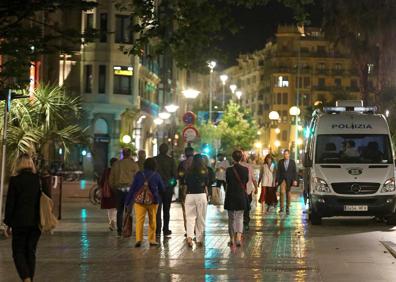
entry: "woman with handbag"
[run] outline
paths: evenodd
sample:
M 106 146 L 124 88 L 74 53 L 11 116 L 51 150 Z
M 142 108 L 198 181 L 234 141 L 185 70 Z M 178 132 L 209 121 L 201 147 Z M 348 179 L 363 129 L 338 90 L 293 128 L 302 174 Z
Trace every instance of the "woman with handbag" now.
M 108 220 L 109 222 L 109 227 L 110 231 L 111 231 L 115 230 L 116 226 L 117 207 L 117 203 L 115 195 L 110 186 L 109 179 L 110 174 L 112 165 L 119 159 L 116 158 L 111 158 L 110 161 L 110 167 L 105 168 L 101 176 L 99 183 L 101 190 L 102 197 L 101 198 L 101 209 L 107 209 Z
M 205 223 L 207 207 L 207 201 L 209 180 L 208 169 L 204 163 L 202 155 L 196 154 L 193 158 L 191 166 L 187 173 L 185 178 L 187 187 L 187 191 L 185 203 L 187 230 L 187 243 L 189 247 L 193 247 L 192 239 L 195 232 L 197 246 L 202 246 L 203 239 L 203 235 L 205 228 Z
M 247 204 L 247 200 L 246 185 L 249 179 L 249 170 L 245 167 L 240 164 L 241 159 L 242 161 L 243 154 L 241 150 L 237 150 L 232 153 L 232 157 L 234 161 L 234 165 L 226 169 L 226 175 L 227 189 L 226 191 L 224 209 L 228 211 L 228 226 L 230 238 L 229 246 L 233 246 L 235 242 L 238 247 L 241 245 L 241 239 L 243 231 L 243 221 L 244 213 Z
M 271 155 L 272 154 L 267 154 L 264 160 L 264 163 L 260 171 L 259 181 L 259 185 L 261 182 L 262 189 L 261 196 L 265 195 L 265 203 L 266 203 L 267 207 L 267 211 L 269 211 L 271 207 L 276 207 L 277 203 L 277 197 L 276 192 L 277 188 L 275 185 L 276 176 L 275 164 Z M 262 198 L 263 197 L 260 197 L 260 201 Z M 264 201 L 261 201 L 263 203 Z
M 37 244 L 41 234 L 39 227 L 40 219 L 40 200 L 41 192 L 39 175 L 36 173 L 36 169 L 32 159 L 28 154 L 23 154 L 16 162 L 14 175 L 10 179 L 6 202 L 4 223 L 8 226 L 6 234 L 11 235 L 12 228 L 12 249 L 14 262 L 18 273 L 20 277 L 23 281 L 32 281 L 35 273 L 36 251 Z
M 146 213 L 148 214 L 149 220 L 148 238 L 150 246 L 158 246 L 159 244 L 156 240 L 156 217 L 158 205 L 160 198 L 159 192 L 165 192 L 165 186 L 160 176 L 156 170 L 156 162 L 154 158 L 149 158 L 144 161 L 144 170 L 136 174 L 125 201 L 125 206 L 130 207 L 133 200 L 136 220 L 136 242 L 135 247 L 140 247 L 143 240 L 143 230 Z

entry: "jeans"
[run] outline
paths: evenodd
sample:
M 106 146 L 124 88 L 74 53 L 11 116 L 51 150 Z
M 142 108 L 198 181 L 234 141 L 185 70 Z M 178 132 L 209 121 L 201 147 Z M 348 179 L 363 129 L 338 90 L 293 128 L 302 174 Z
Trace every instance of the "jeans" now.
M 248 226 L 250 222 L 250 214 L 252 198 L 252 194 L 246 194 L 246 206 L 243 215 L 243 224 L 246 226 Z
M 117 230 L 118 234 L 122 234 L 123 218 L 125 203 L 125 199 L 126 197 L 128 192 L 124 192 L 120 190 L 115 190 L 115 193 L 117 205 Z
M 187 237 L 193 238 L 195 232 L 197 242 L 203 242 L 203 234 L 205 229 L 205 225 L 207 206 L 207 197 L 206 193 L 201 193 L 199 194 L 187 194 L 186 198 L 185 207 L 186 211 L 187 231 Z
M 158 206 L 156 218 L 157 218 L 157 224 L 156 233 L 159 234 L 161 233 L 161 227 L 164 232 L 169 231 L 170 211 L 171 204 L 173 195 L 173 187 L 167 187 L 166 193 L 165 191 L 161 196 L 161 201 Z M 163 214 L 163 227 L 162 224 L 162 212 Z
M 280 186 L 280 209 L 284 210 L 285 197 L 286 199 L 286 209 L 289 210 L 290 206 L 291 196 L 290 187 L 288 190 L 287 186 L 286 181 L 283 181 Z
M 12 228 L 12 245 L 13 257 L 16 268 L 19 275 L 22 280 L 29 278 L 33 279 L 35 271 L 36 256 L 36 252 L 37 244 L 41 234 L 41 232 L 39 228 L 35 226 L 29 227 L 16 227 Z

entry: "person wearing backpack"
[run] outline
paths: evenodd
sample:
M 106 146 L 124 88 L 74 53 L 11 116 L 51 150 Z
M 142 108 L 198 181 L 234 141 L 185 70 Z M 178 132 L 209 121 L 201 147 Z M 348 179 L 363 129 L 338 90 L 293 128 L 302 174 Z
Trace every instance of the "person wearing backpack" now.
M 140 247 L 143 240 L 143 228 L 146 214 L 148 214 L 149 220 L 148 238 L 150 246 L 158 246 L 159 244 L 156 240 L 156 217 L 158 205 L 160 201 L 160 193 L 165 192 L 165 186 L 158 172 L 156 172 L 156 162 L 154 158 L 147 158 L 144 163 L 144 170 L 136 174 L 125 200 L 125 206 L 129 208 L 134 201 L 134 207 L 136 223 L 136 242 L 135 247 Z
M 6 202 L 4 223 L 8 226 L 7 230 L 7 234 L 12 236 L 12 250 L 14 262 L 18 273 L 20 277 L 23 281 L 32 281 L 35 273 L 36 255 L 36 249 L 41 233 L 39 226 L 40 222 L 40 200 L 41 194 L 40 179 L 32 159 L 28 154 L 23 154 L 16 162 L 14 175 L 10 179 Z

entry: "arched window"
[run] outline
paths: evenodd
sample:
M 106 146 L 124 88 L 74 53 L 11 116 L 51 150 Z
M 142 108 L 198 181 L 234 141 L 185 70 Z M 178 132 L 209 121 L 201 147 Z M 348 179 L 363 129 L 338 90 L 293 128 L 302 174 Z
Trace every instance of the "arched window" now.
M 94 134 L 108 134 L 108 125 L 106 121 L 106 120 L 100 118 L 95 121 L 94 132 Z

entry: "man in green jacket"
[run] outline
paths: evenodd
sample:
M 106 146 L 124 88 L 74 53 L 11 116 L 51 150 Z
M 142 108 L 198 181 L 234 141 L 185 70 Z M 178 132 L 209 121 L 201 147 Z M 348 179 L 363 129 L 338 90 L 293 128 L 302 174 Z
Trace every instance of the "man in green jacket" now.
M 129 189 L 133 181 L 135 175 L 139 170 L 138 166 L 131 156 L 131 149 L 124 148 L 122 152 L 123 156 L 121 160 L 115 162 L 111 170 L 109 180 L 110 185 L 114 192 L 116 197 L 117 205 L 117 230 L 118 236 L 121 236 L 122 230 L 123 220 L 124 206 L 124 202 Z

